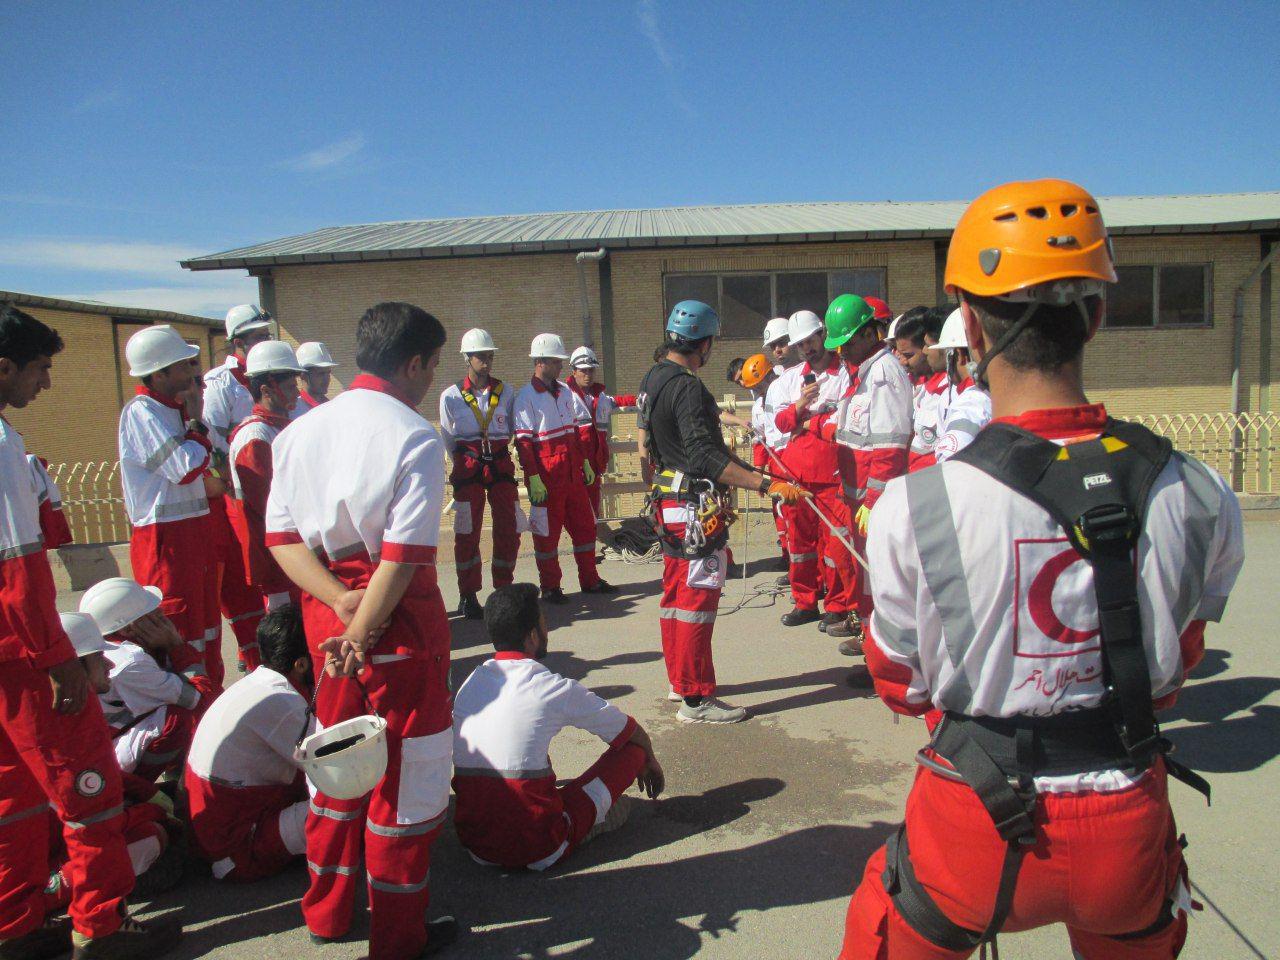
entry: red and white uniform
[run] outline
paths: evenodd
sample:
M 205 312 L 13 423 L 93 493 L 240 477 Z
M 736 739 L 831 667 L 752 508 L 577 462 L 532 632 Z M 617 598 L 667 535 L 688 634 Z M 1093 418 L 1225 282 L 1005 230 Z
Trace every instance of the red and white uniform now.
M 107 936 L 119 927 L 121 904 L 133 887 L 133 872 L 123 835 L 121 778 L 97 698 L 90 696 L 83 710 L 73 715 L 55 712 L 47 669 L 77 656 L 62 628 L 55 604 L 56 591 L 41 537 L 37 490 L 21 436 L 0 416 L 0 940 L 18 938 L 42 926 L 46 915 L 45 888 L 50 876 L 50 804 L 60 817 L 69 860 L 62 870 L 73 887 L 69 910 L 74 928 L 89 937 Z
M 837 447 L 821 438 L 817 427 L 835 411 L 841 398 L 848 392 L 851 383 L 849 370 L 839 356 L 833 353 L 827 368 L 813 372 L 807 362 L 789 368 L 766 394 L 766 400 L 776 399 L 775 425 L 779 432 L 789 436 L 784 461 L 801 485 L 812 492 L 817 505 L 845 536 L 849 535 L 850 520 L 848 507 L 841 499 Z M 796 607 L 808 610 L 817 608 L 820 585 L 826 588 L 825 610 L 830 613 L 848 613 L 853 607 L 853 589 L 856 578 L 850 554 L 806 503 L 786 507 L 792 593 Z M 805 376 L 815 372 L 820 394 L 809 409 L 809 418 L 802 423 L 797 408 Z
M 939 421 L 938 438 L 934 449 L 936 461 L 940 462 L 950 458 L 972 442 L 977 433 L 992 420 L 992 406 L 990 394 L 975 385 L 970 377 L 956 388 Z
M 282 431 L 273 448 L 275 471 L 268 504 L 266 545 L 301 543 L 319 555 L 332 573 L 351 589 L 364 589 L 380 560 L 416 565 L 416 572 L 387 629 L 369 655 L 362 679 L 373 707 L 387 721 L 388 771 L 369 797 L 348 802 L 316 793 L 306 829 L 311 885 L 301 904 L 309 930 L 325 937 L 343 936 L 350 925 L 363 842 L 370 906 L 370 955 L 373 960 L 415 958 L 425 945 L 430 847 L 447 812 L 452 749 L 450 698 L 447 683 L 450 658 L 450 630 L 436 575 L 436 552 L 445 481 L 443 445 L 436 430 L 386 380 L 361 373 L 348 390 Z M 354 681 L 321 678 L 316 719 L 325 726 L 368 712 Z M 317 645 L 343 632 L 343 625 L 330 608 L 304 592 L 301 612 L 319 679 L 324 663 Z
M 443 391 L 439 403 L 441 436 L 454 464 L 450 476 L 455 501 L 454 532 L 455 563 L 460 593 L 477 593 L 482 585 L 480 538 L 487 498 L 492 516 L 493 555 L 491 563 L 491 580 L 494 588 L 512 584 L 519 548 L 520 535 L 517 528 L 517 489 L 511 449 L 515 389 L 494 379 L 483 389 L 476 388 L 469 377 Z M 468 395 L 475 402 L 475 409 L 467 402 Z
M 635 395 L 613 396 L 607 393 L 603 383 L 593 383 L 585 390 L 579 386 L 575 379 L 571 378 L 566 382 L 570 388 L 583 402 L 590 412 L 594 428 L 589 449 L 584 450 L 584 455 L 591 464 L 595 473 L 594 482 L 587 487 L 595 516 L 600 519 L 602 478 L 608 469 L 611 456 L 609 442 L 612 415 L 620 408 L 636 405 Z
M 935 464 L 934 448 L 939 435 L 942 398 L 951 390 L 947 372 L 939 371 L 915 386 L 912 413 L 912 439 L 908 454 L 908 473 Z
M 132 527 L 130 554 L 133 576 L 139 583 L 158 587 L 164 596 L 160 608 L 199 657 L 184 664 L 187 674 L 205 673 L 220 683 L 223 669 L 220 654 L 214 591 L 214 557 L 209 542 L 208 504 L 202 479 L 210 460 L 210 441 L 198 432 L 186 432 L 186 416 L 182 405 L 139 385 L 137 394 L 122 409 L 118 439 L 125 507 Z
M 304 387 L 299 389 L 299 397 L 298 401 L 289 413 L 288 419 L 291 421 L 297 419 L 309 411 L 328 401 L 329 397 L 316 397 L 310 394 Z
M 594 825 L 602 823 L 610 808 L 639 774 L 646 760 L 643 750 L 628 742 L 636 727 L 635 721 L 576 681 L 562 676 L 520 652 L 500 651 L 477 668 L 457 692 L 454 706 L 455 826 L 463 846 L 481 863 L 513 868 L 547 869 L 571 853 Z M 549 757 L 550 742 L 568 725 L 599 736 L 610 748 L 583 776 L 558 789 Z
M 572 543 L 581 588 L 593 587 L 600 579 L 595 566 L 596 520 L 586 488 L 582 465 L 593 449 L 595 428 L 592 414 L 582 399 L 561 380 L 549 387 L 535 376 L 517 395 L 513 410 L 517 451 L 526 479 L 539 475 L 548 490 L 545 503 L 531 506 L 529 517 L 541 587 L 545 590 L 561 587 L 558 547 L 562 529 L 567 529 Z
M 279 434 L 290 422 L 287 417 L 277 415 L 255 404 L 252 415 L 233 430 L 228 468 L 233 486 L 226 500 L 227 513 L 242 559 L 247 581 L 261 596 L 260 610 L 272 610 L 290 602 L 296 591 L 267 549 L 265 543 L 265 515 L 273 475 L 272 445 Z M 256 628 L 261 619 L 261 612 L 257 618 L 245 618 L 253 623 L 255 637 L 249 644 L 240 641 L 240 656 L 247 670 L 254 670 L 260 662 L 256 638 Z
M 899 714 L 920 715 L 935 707 L 974 716 L 1049 716 L 1100 705 L 1104 688 L 1093 574 L 1048 512 L 973 466 L 952 460 L 891 483 L 871 519 L 868 549 L 874 577 L 875 609 L 866 632 L 866 660 L 880 697 Z M 1118 769 L 1036 778 L 1038 841 L 1024 857 L 1007 930 L 1066 922 L 1076 955 L 1085 958 L 1171 957 L 1185 934 L 1185 916 L 1151 937 L 1125 941 L 1110 938 L 1146 927 L 1174 889 L 1183 866 L 1161 762 L 1140 775 Z M 1135 558 L 1144 642 L 1156 708 L 1170 706 L 1185 678 L 1204 653 L 1204 622 L 1219 620 L 1244 558 L 1239 502 L 1217 473 L 1176 451 L 1153 485 Z M 952 920 L 971 929 L 985 928 L 1006 847 L 972 789 L 921 768 L 906 806 L 915 873 Z M 855 958 L 887 955 L 938 958 L 962 955 L 925 947 L 900 919 L 883 889 L 884 850 L 873 855 L 849 909 L 843 958 Z M 1105 409 L 1091 406 L 1029 412 L 1007 421 L 1060 444 L 1095 437 L 1105 424 Z
M 776 413 L 768 398 L 768 390 L 772 388 L 772 383 L 764 392 L 754 396 L 751 410 L 750 423 L 757 437 L 752 446 L 752 456 L 753 466 L 776 474 L 779 468 L 766 451 L 766 447 L 777 455 L 786 443 L 787 437 L 778 430 L 775 419 Z M 778 543 L 782 550 L 784 559 L 788 558 L 786 524 L 781 503 L 775 503 L 773 510 L 775 523 L 778 534 Z
M 213 497 L 209 503 L 210 513 L 209 526 L 216 562 L 220 567 L 217 582 L 220 614 L 230 624 L 240 650 L 256 650 L 256 629 L 263 615 L 261 594 L 249 584 L 240 545 L 233 532 L 226 497 Z M 226 457 L 230 456 L 230 439 L 237 426 L 252 415 L 254 405 L 241 359 L 232 352 L 223 364 L 208 372 L 204 377 L 203 416 L 214 450 Z M 221 630 L 218 623 L 216 643 L 220 644 Z M 252 668 L 241 656 L 243 666 Z
M 73 538 L 63 510 L 60 491 L 50 476 L 47 469 L 47 461 L 28 453 L 27 458 L 32 470 L 39 502 L 39 520 L 46 551 L 71 543 Z
M 306 850 L 305 825 L 308 812 L 306 781 L 292 758 L 295 745 L 307 722 L 307 701 L 282 674 L 261 665 L 235 684 L 208 709 L 196 730 L 186 762 L 185 782 L 190 804 L 190 821 L 195 846 L 200 855 L 211 863 L 214 878 L 231 882 L 247 882 L 276 874 Z

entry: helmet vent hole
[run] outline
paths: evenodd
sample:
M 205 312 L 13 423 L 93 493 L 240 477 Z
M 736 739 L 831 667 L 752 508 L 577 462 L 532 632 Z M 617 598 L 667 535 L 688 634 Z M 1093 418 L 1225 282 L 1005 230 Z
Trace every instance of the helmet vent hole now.
M 1063 204 L 1060 208 L 1062 217 L 1067 218 L 1073 216 L 1078 212 L 1078 206 L 1074 204 Z
M 1008 212 L 999 215 L 994 218 L 996 222 L 1017 222 L 1018 216 L 1016 212 Z
M 1097 208 L 1091 205 L 1086 205 L 1085 210 L 1086 214 L 1095 215 L 1098 213 Z
M 1046 208 L 1042 206 L 1037 206 L 1026 209 L 1027 215 L 1036 219 L 1047 219 L 1048 215 L 1048 212 Z

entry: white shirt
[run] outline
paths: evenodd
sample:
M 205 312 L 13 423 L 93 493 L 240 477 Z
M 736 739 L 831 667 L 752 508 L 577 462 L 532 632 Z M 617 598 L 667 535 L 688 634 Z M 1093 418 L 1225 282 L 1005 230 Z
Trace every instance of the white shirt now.
M 764 399 L 764 408 L 769 411 L 770 424 L 765 431 L 766 444 L 776 452 L 781 451 L 786 445 L 790 438 L 788 434 L 784 434 L 778 430 L 774 419 L 779 411 L 789 402 L 784 393 L 783 379 L 787 370 L 780 367 L 773 367 L 778 376 L 767 388 Z
M 565 382 L 560 381 L 555 394 L 550 389 L 540 390 L 531 383 L 525 383 L 514 400 L 513 419 L 516 437 L 541 443 L 563 438 L 575 433 L 578 426 L 593 426 L 593 417 L 587 405 Z
M 109 726 L 118 728 L 158 707 L 175 705 L 190 709 L 199 703 L 200 693 L 179 675 L 163 668 L 149 652 L 133 642 L 113 642 L 108 639 L 108 649 L 103 653 L 110 666 L 110 690 L 98 696 Z
M 336 561 L 365 552 L 373 563 L 382 558 L 396 562 L 434 565 L 444 490 L 444 447 L 438 433 L 417 411 L 389 393 L 361 386 L 362 382 L 380 381 L 362 374 L 350 388 L 282 431 L 273 446 L 273 479 L 266 516 L 267 546 L 298 541 Z
M 197 777 L 236 787 L 288 785 L 294 782 L 298 769 L 294 759 L 294 747 L 303 729 L 307 713 L 307 702 L 282 674 L 266 666 L 261 666 L 233 684 L 208 708 L 197 728 L 188 754 L 187 765 Z M 314 729 L 314 719 L 307 728 Z
M 814 416 L 834 411 L 851 384 L 850 375 L 846 362 L 837 358 L 835 370 L 827 369 L 815 373 L 815 382 L 819 388 L 818 396 L 807 408 Z M 807 362 L 801 362 L 787 369 L 766 393 L 766 402 L 774 404 L 776 413 L 798 401 L 804 385 L 804 377 L 810 370 Z
M 187 519 L 208 514 L 208 505 L 203 483 L 198 475 L 185 484 L 181 482 L 208 462 L 209 453 L 200 443 L 187 438 L 181 412 L 149 396 L 140 394 L 129 400 L 121 412 L 118 436 L 122 483 L 127 514 L 132 525 L 141 526 Z
M 836 417 L 836 442 L 855 450 L 866 451 L 888 448 L 904 448 L 909 445 L 912 431 L 911 419 L 914 391 L 909 376 L 889 348 L 885 347 L 862 362 L 858 369 L 856 388 L 847 396 L 842 397 Z
M 228 453 L 230 434 L 236 425 L 251 415 L 253 404 L 252 397 L 247 388 L 236 379 L 232 371 L 242 366 L 239 358 L 232 352 L 223 364 L 208 372 L 204 377 L 203 418 L 209 429 L 209 437 L 215 448 L 223 453 Z
M 481 433 L 479 420 L 464 397 L 459 385 L 455 383 L 442 392 L 440 399 L 440 432 L 446 448 L 452 455 L 459 441 L 479 443 Z M 503 383 L 503 389 L 488 425 L 488 437 L 490 441 L 509 441 L 512 435 L 513 423 L 513 411 L 517 389 L 508 383 Z M 481 416 L 488 416 L 491 391 L 491 386 L 473 391 Z
M 992 405 L 990 395 L 974 384 L 953 396 L 940 423 L 934 448 L 936 459 L 940 462 L 950 458 L 972 442 L 977 433 L 992 420 Z
M 233 495 L 236 500 L 244 501 L 244 493 L 239 473 L 234 466 L 241 451 L 251 442 L 260 441 L 272 445 L 283 429 L 259 420 L 253 420 L 235 432 L 229 451 L 229 466 L 233 487 Z
M 44 544 L 38 517 L 41 491 L 37 491 L 35 474 L 27 459 L 24 442 L 20 434 L 4 418 L 0 416 L 0 560 L 15 559 L 41 550 Z

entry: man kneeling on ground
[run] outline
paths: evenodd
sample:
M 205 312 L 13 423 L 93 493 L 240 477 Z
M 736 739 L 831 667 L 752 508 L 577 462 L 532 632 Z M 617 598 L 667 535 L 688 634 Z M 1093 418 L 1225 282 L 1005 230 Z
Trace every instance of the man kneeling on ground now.
M 496 655 L 479 666 L 456 693 L 454 705 L 455 825 L 461 842 L 478 862 L 512 868 L 547 869 L 596 835 L 622 826 L 627 816 L 626 788 L 633 782 L 652 799 L 661 793 L 665 779 L 648 735 L 638 723 L 576 681 L 561 676 L 540 663 L 547 653 L 548 631 L 534 584 L 520 583 L 498 589 L 486 601 L 483 618 Z M 549 759 L 549 744 L 566 725 L 590 731 L 610 745 L 604 755 L 582 775 L 559 789 Z
M 306 849 L 304 830 L 308 809 L 306 782 L 294 759 L 294 746 L 307 722 L 307 704 L 313 689 L 312 665 L 298 607 L 289 604 L 265 616 L 256 630 L 262 664 L 220 696 L 200 721 L 187 760 L 185 782 L 190 801 L 190 819 L 197 851 L 212 864 L 214 878 L 233 882 L 249 882 L 278 873 Z

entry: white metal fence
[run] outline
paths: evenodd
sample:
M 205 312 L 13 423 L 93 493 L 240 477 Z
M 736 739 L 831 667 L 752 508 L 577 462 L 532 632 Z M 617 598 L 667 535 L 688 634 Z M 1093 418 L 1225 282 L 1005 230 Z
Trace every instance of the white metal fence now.
M 1277 437 L 1280 433 L 1280 414 L 1164 414 L 1130 418 L 1171 439 L 1175 447 L 1205 462 L 1227 478 L 1235 489 L 1245 494 L 1268 494 L 1280 492 L 1280 458 L 1277 454 Z M 130 527 L 125 514 L 117 461 L 51 464 L 49 470 L 62 495 L 64 509 L 76 543 L 108 543 L 128 540 Z M 641 476 L 634 413 L 615 415 L 612 440 L 613 460 L 606 476 L 601 508 L 607 519 L 631 518 L 639 512 L 646 490 Z M 749 441 L 726 434 L 736 454 L 750 461 Z

